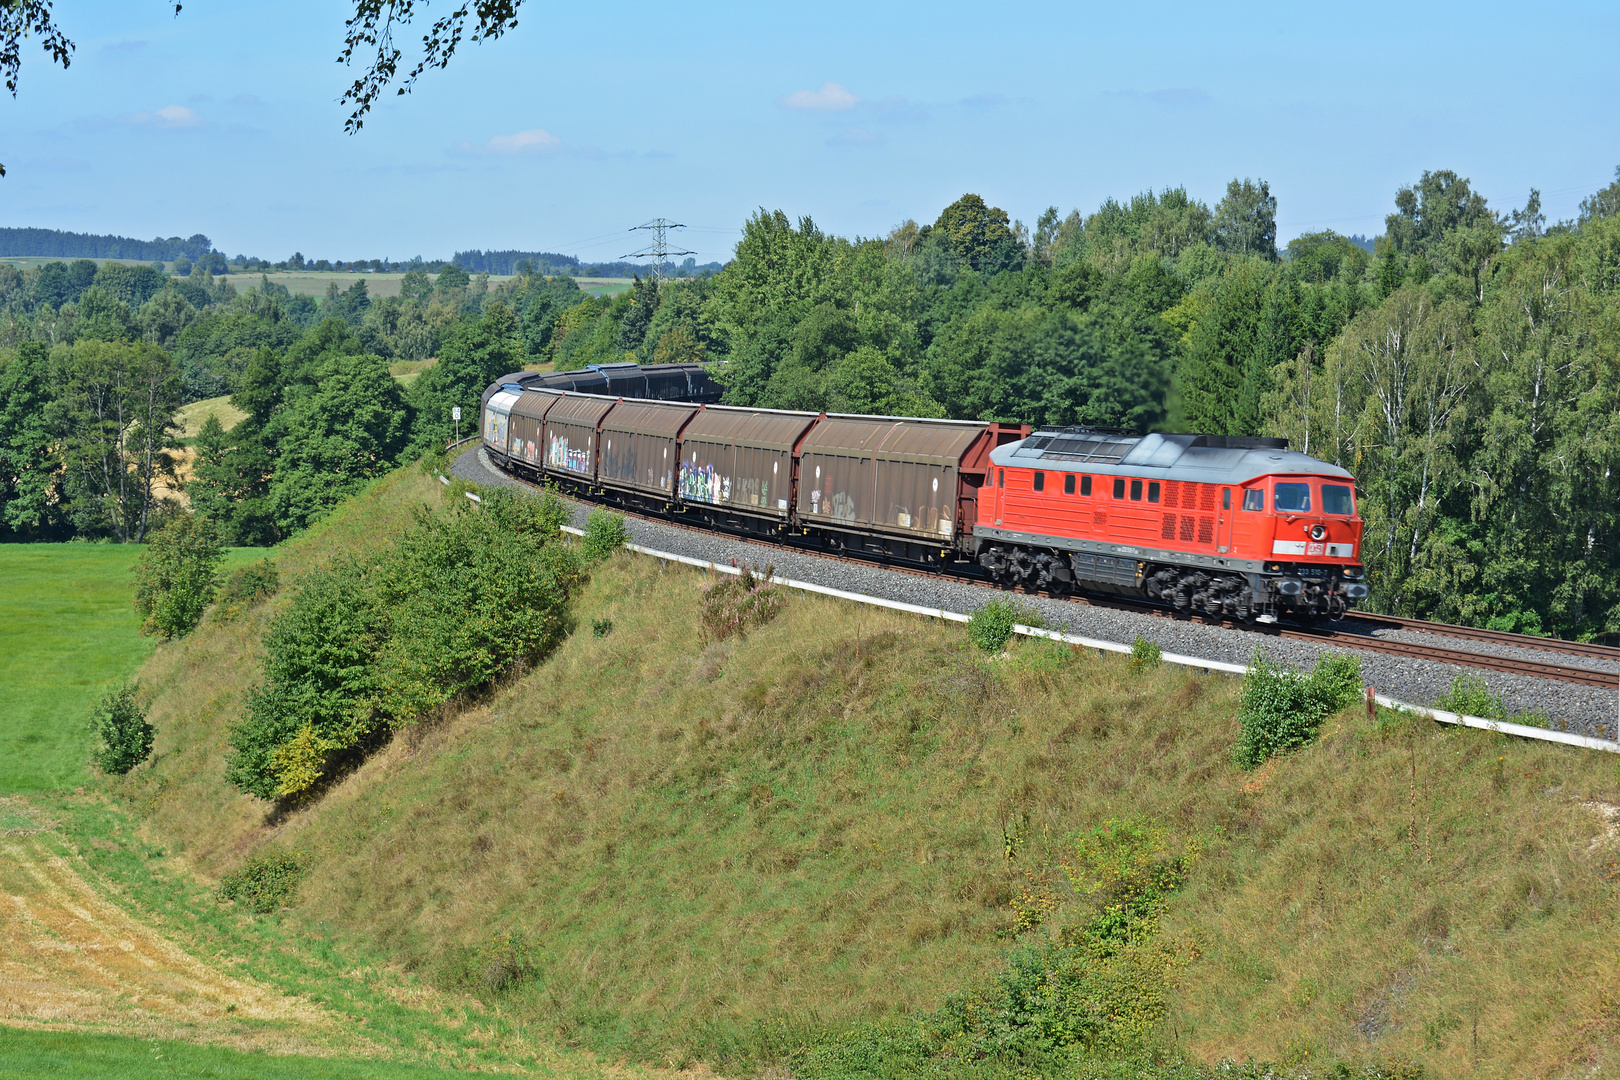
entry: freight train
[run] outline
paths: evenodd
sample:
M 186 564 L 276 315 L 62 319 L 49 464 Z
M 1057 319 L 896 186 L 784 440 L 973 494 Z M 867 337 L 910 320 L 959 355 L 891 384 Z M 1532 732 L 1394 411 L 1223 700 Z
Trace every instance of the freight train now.
M 1184 612 L 1262 622 L 1339 618 L 1368 592 L 1359 558 L 1362 530 L 1352 476 L 1341 468 L 1289 449 L 1286 440 L 1194 434 L 1139 434 L 1091 427 L 1042 428 L 986 422 L 782 411 L 719 405 L 721 390 L 698 365 L 621 365 L 542 376 L 524 372 L 505 377 L 485 391 L 481 439 L 491 461 L 510 473 L 545 481 L 581 498 L 725 531 L 833 553 L 873 556 L 926 569 L 973 567 L 1003 587 L 1112 594 L 1158 602 Z

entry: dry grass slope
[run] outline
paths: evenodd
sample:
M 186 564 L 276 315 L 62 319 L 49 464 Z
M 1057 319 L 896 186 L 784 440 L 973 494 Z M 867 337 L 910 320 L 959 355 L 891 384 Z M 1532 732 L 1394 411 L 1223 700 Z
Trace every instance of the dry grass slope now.
M 621 554 L 602 567 L 576 605 L 580 629 L 555 656 L 485 700 L 399 738 L 313 804 L 283 813 L 227 790 L 219 778 L 227 730 L 240 711 L 268 610 L 160 650 L 148 665 L 160 755 L 122 784 L 158 836 L 178 846 L 205 875 L 220 875 L 265 842 L 305 852 L 313 866 L 292 917 L 360 933 L 443 984 L 495 995 L 514 1016 L 588 1046 L 671 1064 L 718 1059 L 757 1028 L 784 1020 L 825 1028 L 927 1009 L 1003 965 L 1015 891 L 1067 836 L 1110 818 L 1144 818 L 1205 846 L 1188 885 L 1172 899 L 1165 931 L 1198 941 L 1200 957 L 1182 972 L 1161 1037 L 1204 1060 L 1251 1055 L 1293 1064 L 1390 1057 L 1421 1061 L 1436 1075 L 1543 1076 L 1620 1070 L 1619 848 L 1602 814 L 1620 799 L 1614 758 L 1386 717 L 1376 726 L 1353 712 L 1329 720 L 1319 744 L 1248 774 L 1230 764 L 1237 682 L 1168 668 L 1133 673 L 1123 661 L 1025 641 L 1006 659 L 982 660 L 957 628 L 801 596 L 748 638 L 706 645 L 697 635 L 701 575 Z M 403 526 L 407 504 L 438 502 L 437 485 L 412 471 L 391 477 L 284 552 L 283 580 L 347 547 L 379 543 Z

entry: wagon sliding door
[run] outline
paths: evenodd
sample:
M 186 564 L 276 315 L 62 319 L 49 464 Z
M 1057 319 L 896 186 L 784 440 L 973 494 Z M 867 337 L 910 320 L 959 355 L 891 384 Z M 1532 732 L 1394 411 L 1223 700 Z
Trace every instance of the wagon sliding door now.
M 813 413 L 707 406 L 684 428 L 682 435 L 680 490 L 684 501 L 724 506 L 741 513 L 786 520 L 789 514 L 793 473 L 792 451 L 818 416 Z

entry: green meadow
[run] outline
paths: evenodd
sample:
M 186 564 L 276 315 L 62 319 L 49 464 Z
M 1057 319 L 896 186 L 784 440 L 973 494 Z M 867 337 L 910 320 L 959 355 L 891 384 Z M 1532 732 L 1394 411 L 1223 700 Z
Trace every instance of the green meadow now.
M 444 1075 L 444 1070 L 386 1061 L 339 1059 L 259 1053 L 173 1041 L 68 1031 L 28 1030 L 0 1027 L 0 1080 L 28 1080 L 69 1076 L 92 1076 L 122 1080 L 320 1080 L 411 1080 Z
M 130 571 L 144 549 L 141 545 L 67 544 L 0 544 L 0 696 L 0 794 L 40 791 L 73 786 L 84 778 L 90 736 L 88 717 L 93 704 L 109 685 L 135 672 L 154 649 L 152 640 L 141 636 L 133 607 L 134 581 Z M 261 556 L 262 549 L 235 549 L 227 554 L 226 569 Z

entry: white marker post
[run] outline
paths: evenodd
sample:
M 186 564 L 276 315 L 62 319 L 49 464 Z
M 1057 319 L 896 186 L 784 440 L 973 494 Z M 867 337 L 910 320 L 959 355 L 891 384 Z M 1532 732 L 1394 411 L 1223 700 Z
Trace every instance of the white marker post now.
M 455 423 L 455 432 L 456 436 L 455 441 L 459 443 L 459 421 L 461 418 L 461 410 L 460 406 L 453 406 L 452 411 L 452 416 Z

